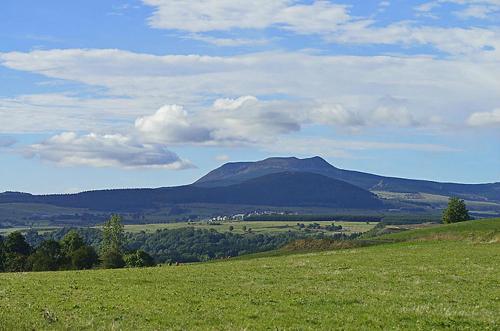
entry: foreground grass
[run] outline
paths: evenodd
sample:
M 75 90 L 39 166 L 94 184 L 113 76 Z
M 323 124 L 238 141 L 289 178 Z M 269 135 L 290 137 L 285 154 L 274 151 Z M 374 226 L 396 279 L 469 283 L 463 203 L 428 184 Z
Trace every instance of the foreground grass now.
M 227 261 L 199 264 L 131 270 L 110 270 L 34 273 L 0 274 L 0 329 L 206 329 L 346 329 L 350 330 L 399 329 L 421 330 L 440 329 L 498 330 L 500 326 L 500 283 L 500 245 L 496 243 L 480 243 L 449 241 L 424 241 L 399 243 L 344 250 Z

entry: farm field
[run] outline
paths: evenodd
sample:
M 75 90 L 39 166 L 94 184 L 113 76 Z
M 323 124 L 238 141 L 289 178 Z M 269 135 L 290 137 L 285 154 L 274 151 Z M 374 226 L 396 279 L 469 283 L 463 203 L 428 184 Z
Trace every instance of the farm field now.
M 497 330 L 500 325 L 499 309 L 500 244 L 489 237 L 499 233 L 499 220 L 464 222 L 459 232 L 479 234 L 464 240 L 431 240 L 433 232 L 445 233 L 447 228 L 455 232 L 454 225 L 408 232 L 420 232 L 419 240 L 343 250 L 270 256 L 141 269 L 133 269 L 0 274 L 0 329 L 232 329 L 325 329 L 339 328 L 351 330 L 396 329 L 419 330 L 440 329 L 463 330 Z
M 225 221 L 218 224 L 209 224 L 205 222 L 187 223 L 186 222 L 176 223 L 145 224 L 129 225 L 125 225 L 125 230 L 129 232 L 138 232 L 143 231 L 148 232 L 152 232 L 163 229 L 175 229 L 189 227 L 193 227 L 197 229 L 213 229 L 222 232 L 228 232 L 230 227 L 233 226 L 233 233 L 244 233 L 243 227 L 250 228 L 255 233 L 278 233 L 292 231 L 300 231 L 296 223 L 303 223 L 306 227 L 310 224 L 316 223 L 322 226 L 332 225 L 332 222 L 323 221 L 313 222 L 279 221 Z M 365 232 L 374 227 L 378 223 L 374 222 L 334 222 L 336 226 L 341 225 L 344 233 Z M 318 232 L 333 233 L 329 231 L 319 229 Z
M 230 225 L 234 228 L 232 232 L 240 234 L 245 233 L 244 227 L 249 228 L 255 233 L 261 233 L 265 234 L 280 233 L 291 231 L 300 231 L 296 221 L 233 221 L 226 221 L 219 224 L 209 224 L 206 222 L 189 222 L 142 224 L 128 224 L 124 226 L 126 232 L 136 233 L 143 231 L 149 233 L 164 229 L 177 229 L 191 227 L 198 229 L 212 229 L 221 232 L 229 232 Z M 342 232 L 347 234 L 357 232 L 365 232 L 373 228 L 378 222 L 334 222 L 336 226 L 340 225 L 343 227 Z M 25 232 L 30 229 L 27 227 L 12 227 L 8 228 L 0 229 L 0 235 L 6 235 L 12 232 L 17 231 Z M 41 233 L 56 230 L 60 227 L 54 227 L 48 226 L 46 227 L 33 227 L 32 229 Z M 332 222 L 320 221 L 316 222 L 302 222 L 306 227 L 310 224 L 316 223 L 322 226 L 332 225 Z M 322 232 L 331 234 L 339 232 L 328 231 L 324 229 L 315 229 L 314 233 Z

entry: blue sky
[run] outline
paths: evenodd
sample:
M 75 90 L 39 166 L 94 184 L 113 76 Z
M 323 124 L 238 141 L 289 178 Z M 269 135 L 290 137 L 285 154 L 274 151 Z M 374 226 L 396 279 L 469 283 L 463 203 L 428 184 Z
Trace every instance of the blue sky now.
M 6 0 L 0 6 L 0 189 L 39 193 L 66 192 L 104 188 L 169 186 L 189 183 L 227 161 L 258 160 L 272 156 L 321 156 L 338 167 L 394 176 L 469 183 L 500 182 L 500 0 L 355 1 L 235 0 L 52 1 Z

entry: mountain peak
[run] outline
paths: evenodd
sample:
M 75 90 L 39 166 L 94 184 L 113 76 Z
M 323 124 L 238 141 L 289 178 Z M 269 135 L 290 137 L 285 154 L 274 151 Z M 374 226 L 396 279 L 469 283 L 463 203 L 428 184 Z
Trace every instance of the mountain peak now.
M 241 162 L 227 163 L 220 167 L 212 171 L 194 183 L 199 186 L 225 186 L 239 183 L 249 179 L 255 178 L 264 175 L 275 173 L 292 171 L 293 172 L 304 172 L 321 173 L 331 171 L 338 169 L 331 165 L 325 160 L 318 156 L 308 158 L 300 159 L 296 157 L 272 157 L 262 160 L 254 162 Z

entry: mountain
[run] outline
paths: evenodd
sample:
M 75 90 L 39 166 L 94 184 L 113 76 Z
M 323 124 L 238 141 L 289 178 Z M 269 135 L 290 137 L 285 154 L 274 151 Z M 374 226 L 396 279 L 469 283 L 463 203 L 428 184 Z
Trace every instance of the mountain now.
M 0 195 L 0 203 L 39 203 L 53 205 L 61 207 L 82 208 L 104 211 L 136 211 L 148 209 L 157 209 L 169 205 L 199 203 L 214 204 L 256 205 L 257 206 L 322 207 L 348 209 L 379 209 L 383 207 L 383 203 L 372 193 L 348 183 L 314 173 L 300 172 L 281 172 L 264 175 L 231 185 L 210 187 L 204 187 L 193 185 L 152 189 L 133 189 L 90 191 L 75 194 L 53 195 L 33 195 L 7 192 Z
M 480 201 L 491 201 L 500 202 L 500 183 L 480 184 L 466 184 L 446 183 L 381 176 L 367 173 L 336 168 L 320 157 L 300 159 L 294 157 L 278 158 L 269 158 L 261 161 L 228 163 L 212 171 L 193 184 L 199 187 L 214 187 L 231 185 L 268 174 L 289 171 L 296 171 L 314 173 L 349 183 L 369 191 L 381 191 L 403 193 L 424 193 L 448 196 L 456 196 L 466 199 Z

